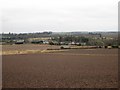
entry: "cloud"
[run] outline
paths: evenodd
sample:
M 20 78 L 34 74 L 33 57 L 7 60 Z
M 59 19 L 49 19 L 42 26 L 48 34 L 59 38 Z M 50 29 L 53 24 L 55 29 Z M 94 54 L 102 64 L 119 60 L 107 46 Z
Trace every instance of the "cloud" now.
M 118 12 L 117 8 L 118 0 L 4 0 L 0 3 L 2 3 L 1 8 L 2 6 L 2 12 L 1 10 L 2 18 L 1 16 L 2 26 L 3 32 L 10 32 L 8 31 L 15 32 L 28 32 L 43 31 L 47 30 L 56 31 L 81 31 L 85 30 L 90 31 L 103 30 L 117 30 L 117 17 Z

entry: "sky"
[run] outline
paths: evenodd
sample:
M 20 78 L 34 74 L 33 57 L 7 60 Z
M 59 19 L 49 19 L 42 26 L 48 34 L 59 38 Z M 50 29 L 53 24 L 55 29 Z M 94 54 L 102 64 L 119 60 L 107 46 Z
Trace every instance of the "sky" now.
M 120 0 L 1 0 L 0 3 L 0 28 L 2 32 L 6 33 L 10 32 L 15 33 L 37 32 L 51 31 L 54 32 L 64 32 L 83 31 L 117 31 L 118 29 L 118 1 Z

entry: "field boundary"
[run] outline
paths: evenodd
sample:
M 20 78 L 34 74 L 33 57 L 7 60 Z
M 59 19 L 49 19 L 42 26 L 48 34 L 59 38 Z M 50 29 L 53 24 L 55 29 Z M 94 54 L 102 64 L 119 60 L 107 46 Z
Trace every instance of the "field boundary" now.
M 66 50 L 12 50 L 8 51 L 4 51 L 0 52 L 0 55 L 9 55 L 22 54 L 34 54 L 39 53 L 37 54 L 42 53 L 48 53 L 59 52 L 68 51 Z

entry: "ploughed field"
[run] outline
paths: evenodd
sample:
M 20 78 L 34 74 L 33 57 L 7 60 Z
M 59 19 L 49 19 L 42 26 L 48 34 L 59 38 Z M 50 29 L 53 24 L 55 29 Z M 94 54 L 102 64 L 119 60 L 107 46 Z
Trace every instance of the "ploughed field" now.
M 32 54 L 11 55 L 3 55 L 2 67 L 3 71 L 3 88 L 117 88 L 118 82 L 118 54 L 117 49 L 68 49 L 67 51 L 61 52 L 48 53 Z

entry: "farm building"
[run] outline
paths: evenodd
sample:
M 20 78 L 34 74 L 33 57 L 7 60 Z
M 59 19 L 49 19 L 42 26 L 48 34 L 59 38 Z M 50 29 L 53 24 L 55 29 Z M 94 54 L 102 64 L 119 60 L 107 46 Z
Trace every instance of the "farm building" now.
M 16 39 L 15 44 L 24 44 L 24 40 L 17 40 Z
M 59 48 L 64 49 L 70 49 L 70 46 L 66 45 L 63 45 Z

